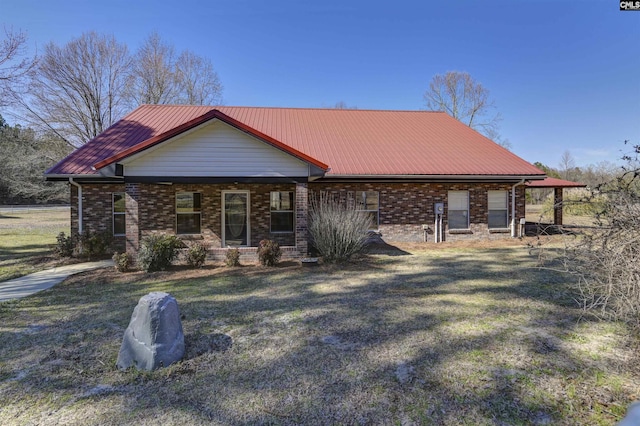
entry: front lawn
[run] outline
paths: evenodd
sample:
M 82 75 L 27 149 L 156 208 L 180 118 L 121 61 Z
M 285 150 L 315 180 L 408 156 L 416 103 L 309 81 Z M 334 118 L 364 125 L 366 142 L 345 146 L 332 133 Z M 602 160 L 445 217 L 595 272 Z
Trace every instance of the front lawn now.
M 70 233 L 69 208 L 54 207 L 28 210 L 4 210 L 0 212 L 0 281 L 6 280 L 42 270 L 66 262 L 53 256 L 52 248 L 56 243 L 56 236 L 61 232 Z
M 460 248 L 446 243 L 436 249 L 424 250 L 418 245 L 384 254 L 369 255 L 363 262 L 345 267 L 302 268 L 298 266 L 183 269 L 151 274 L 98 271 L 79 275 L 49 290 L 19 301 L 0 303 L 0 424 L 407 424 L 493 425 L 500 424 L 616 424 L 631 401 L 640 398 L 639 348 L 637 336 L 621 324 L 583 320 L 567 287 L 568 278 L 559 273 L 535 268 L 537 259 L 521 246 Z M 180 303 L 188 354 L 184 361 L 154 372 L 119 371 L 114 367 L 123 334 L 138 298 L 151 291 L 169 291 Z

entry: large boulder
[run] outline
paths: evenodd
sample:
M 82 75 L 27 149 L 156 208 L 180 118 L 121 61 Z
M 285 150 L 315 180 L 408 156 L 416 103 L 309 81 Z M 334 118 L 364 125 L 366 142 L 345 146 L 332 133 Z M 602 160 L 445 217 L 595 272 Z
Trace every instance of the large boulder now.
M 130 323 L 126 330 L 116 364 L 119 369 L 126 369 L 133 366 L 139 369 L 151 371 L 161 367 L 165 367 L 179 360 L 184 356 L 185 350 L 184 336 L 178 306 L 176 299 L 167 293 L 161 292 L 152 292 L 142 297 L 139 301 L 133 312 Z

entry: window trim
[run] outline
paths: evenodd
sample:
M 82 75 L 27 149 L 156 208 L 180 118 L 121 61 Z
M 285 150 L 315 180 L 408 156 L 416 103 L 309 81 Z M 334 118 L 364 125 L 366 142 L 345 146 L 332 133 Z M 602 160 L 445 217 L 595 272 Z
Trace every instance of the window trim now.
M 469 190 L 449 190 L 447 194 L 447 229 L 455 231 L 464 231 L 470 229 L 470 195 Z M 451 197 L 451 193 L 466 193 L 466 210 L 458 210 L 451 209 L 451 205 L 450 201 Z M 459 227 L 451 228 L 450 213 L 453 212 L 462 212 L 466 211 L 466 220 L 467 218 L 466 228 Z
M 507 190 L 487 190 L 487 225 L 488 229 L 493 230 L 503 230 L 509 228 L 509 217 L 508 194 L 509 194 Z M 504 208 L 498 209 L 490 209 L 490 202 L 489 198 L 491 193 L 503 193 L 504 197 Z M 496 227 L 491 225 L 489 219 L 491 211 L 500 211 L 500 212 L 504 211 L 505 225 Z
M 269 230 L 271 234 L 291 234 L 295 233 L 296 227 L 295 200 L 296 202 L 295 191 L 270 191 L 269 196 L 269 206 L 270 226 Z M 291 213 L 292 219 L 292 229 L 289 231 L 273 231 L 272 224 L 273 223 L 272 218 L 272 213 Z M 292 204 L 290 210 L 271 210 L 272 194 L 274 193 L 290 193 L 292 197 Z
M 175 192 L 175 231 L 176 235 L 200 235 L 202 232 L 202 202 L 203 200 L 202 193 L 197 191 L 181 191 L 179 192 Z M 191 212 L 178 212 L 178 194 L 199 194 L 200 198 L 200 210 Z M 198 227 L 198 232 L 179 232 L 178 227 L 178 215 L 192 215 L 196 214 L 199 216 Z
M 375 227 L 368 229 L 374 231 L 379 230 L 380 224 L 380 191 L 368 190 L 357 190 L 354 194 L 355 206 L 357 211 L 362 211 L 368 213 L 375 212 L 376 216 L 376 220 Z M 377 197 L 377 209 L 373 210 L 369 209 L 361 209 L 357 207 L 359 207 L 358 196 L 359 193 L 375 193 Z M 364 205 L 366 208 L 366 198 L 365 196 Z
M 113 236 L 126 236 L 126 192 L 122 191 L 112 192 L 112 232 Z M 115 224 L 115 219 L 116 215 L 120 216 L 124 216 L 125 223 L 124 233 L 116 233 Z M 122 212 L 116 212 L 115 207 L 115 198 L 116 194 L 122 194 L 122 197 L 125 201 L 125 210 Z
M 226 222 L 226 218 L 225 195 L 228 194 L 240 193 L 241 194 L 246 194 L 247 200 L 246 224 L 247 234 L 247 245 L 232 246 L 236 248 L 241 247 L 251 247 L 251 229 L 250 225 L 251 221 L 251 190 L 221 190 L 221 233 L 222 247 L 227 247 L 227 238 L 225 230 Z

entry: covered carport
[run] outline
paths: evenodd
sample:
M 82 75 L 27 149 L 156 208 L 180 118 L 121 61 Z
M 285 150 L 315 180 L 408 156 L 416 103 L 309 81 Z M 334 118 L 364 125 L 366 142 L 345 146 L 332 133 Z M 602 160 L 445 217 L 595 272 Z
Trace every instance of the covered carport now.
M 551 224 L 556 230 L 563 225 L 563 204 L 564 188 L 583 188 L 587 185 L 580 183 L 556 178 L 548 177 L 543 180 L 527 182 L 526 187 L 528 189 L 540 189 L 544 188 L 553 189 L 554 210 L 553 215 L 553 223 Z

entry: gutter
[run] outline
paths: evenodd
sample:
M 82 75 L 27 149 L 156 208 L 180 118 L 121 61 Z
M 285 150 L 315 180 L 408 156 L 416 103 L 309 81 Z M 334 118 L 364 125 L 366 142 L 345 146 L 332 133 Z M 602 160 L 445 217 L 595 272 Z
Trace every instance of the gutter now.
M 422 182 L 426 181 L 445 182 L 498 182 L 538 180 L 544 179 L 547 175 L 347 175 L 327 174 L 320 179 L 323 181 L 352 181 L 363 180 L 379 182 L 387 182 L 400 180 Z M 517 183 L 519 186 L 521 183 Z
M 82 191 L 82 187 L 79 183 L 75 182 L 73 177 L 69 177 L 69 183 L 77 188 L 78 188 L 78 233 L 83 235 L 83 205 L 82 198 L 83 196 Z
M 516 187 L 519 186 L 524 185 L 526 181 L 527 180 L 523 179 L 521 181 L 517 183 L 512 186 L 512 204 L 511 227 L 511 237 L 514 238 L 516 237 L 516 217 L 515 219 L 516 211 Z

